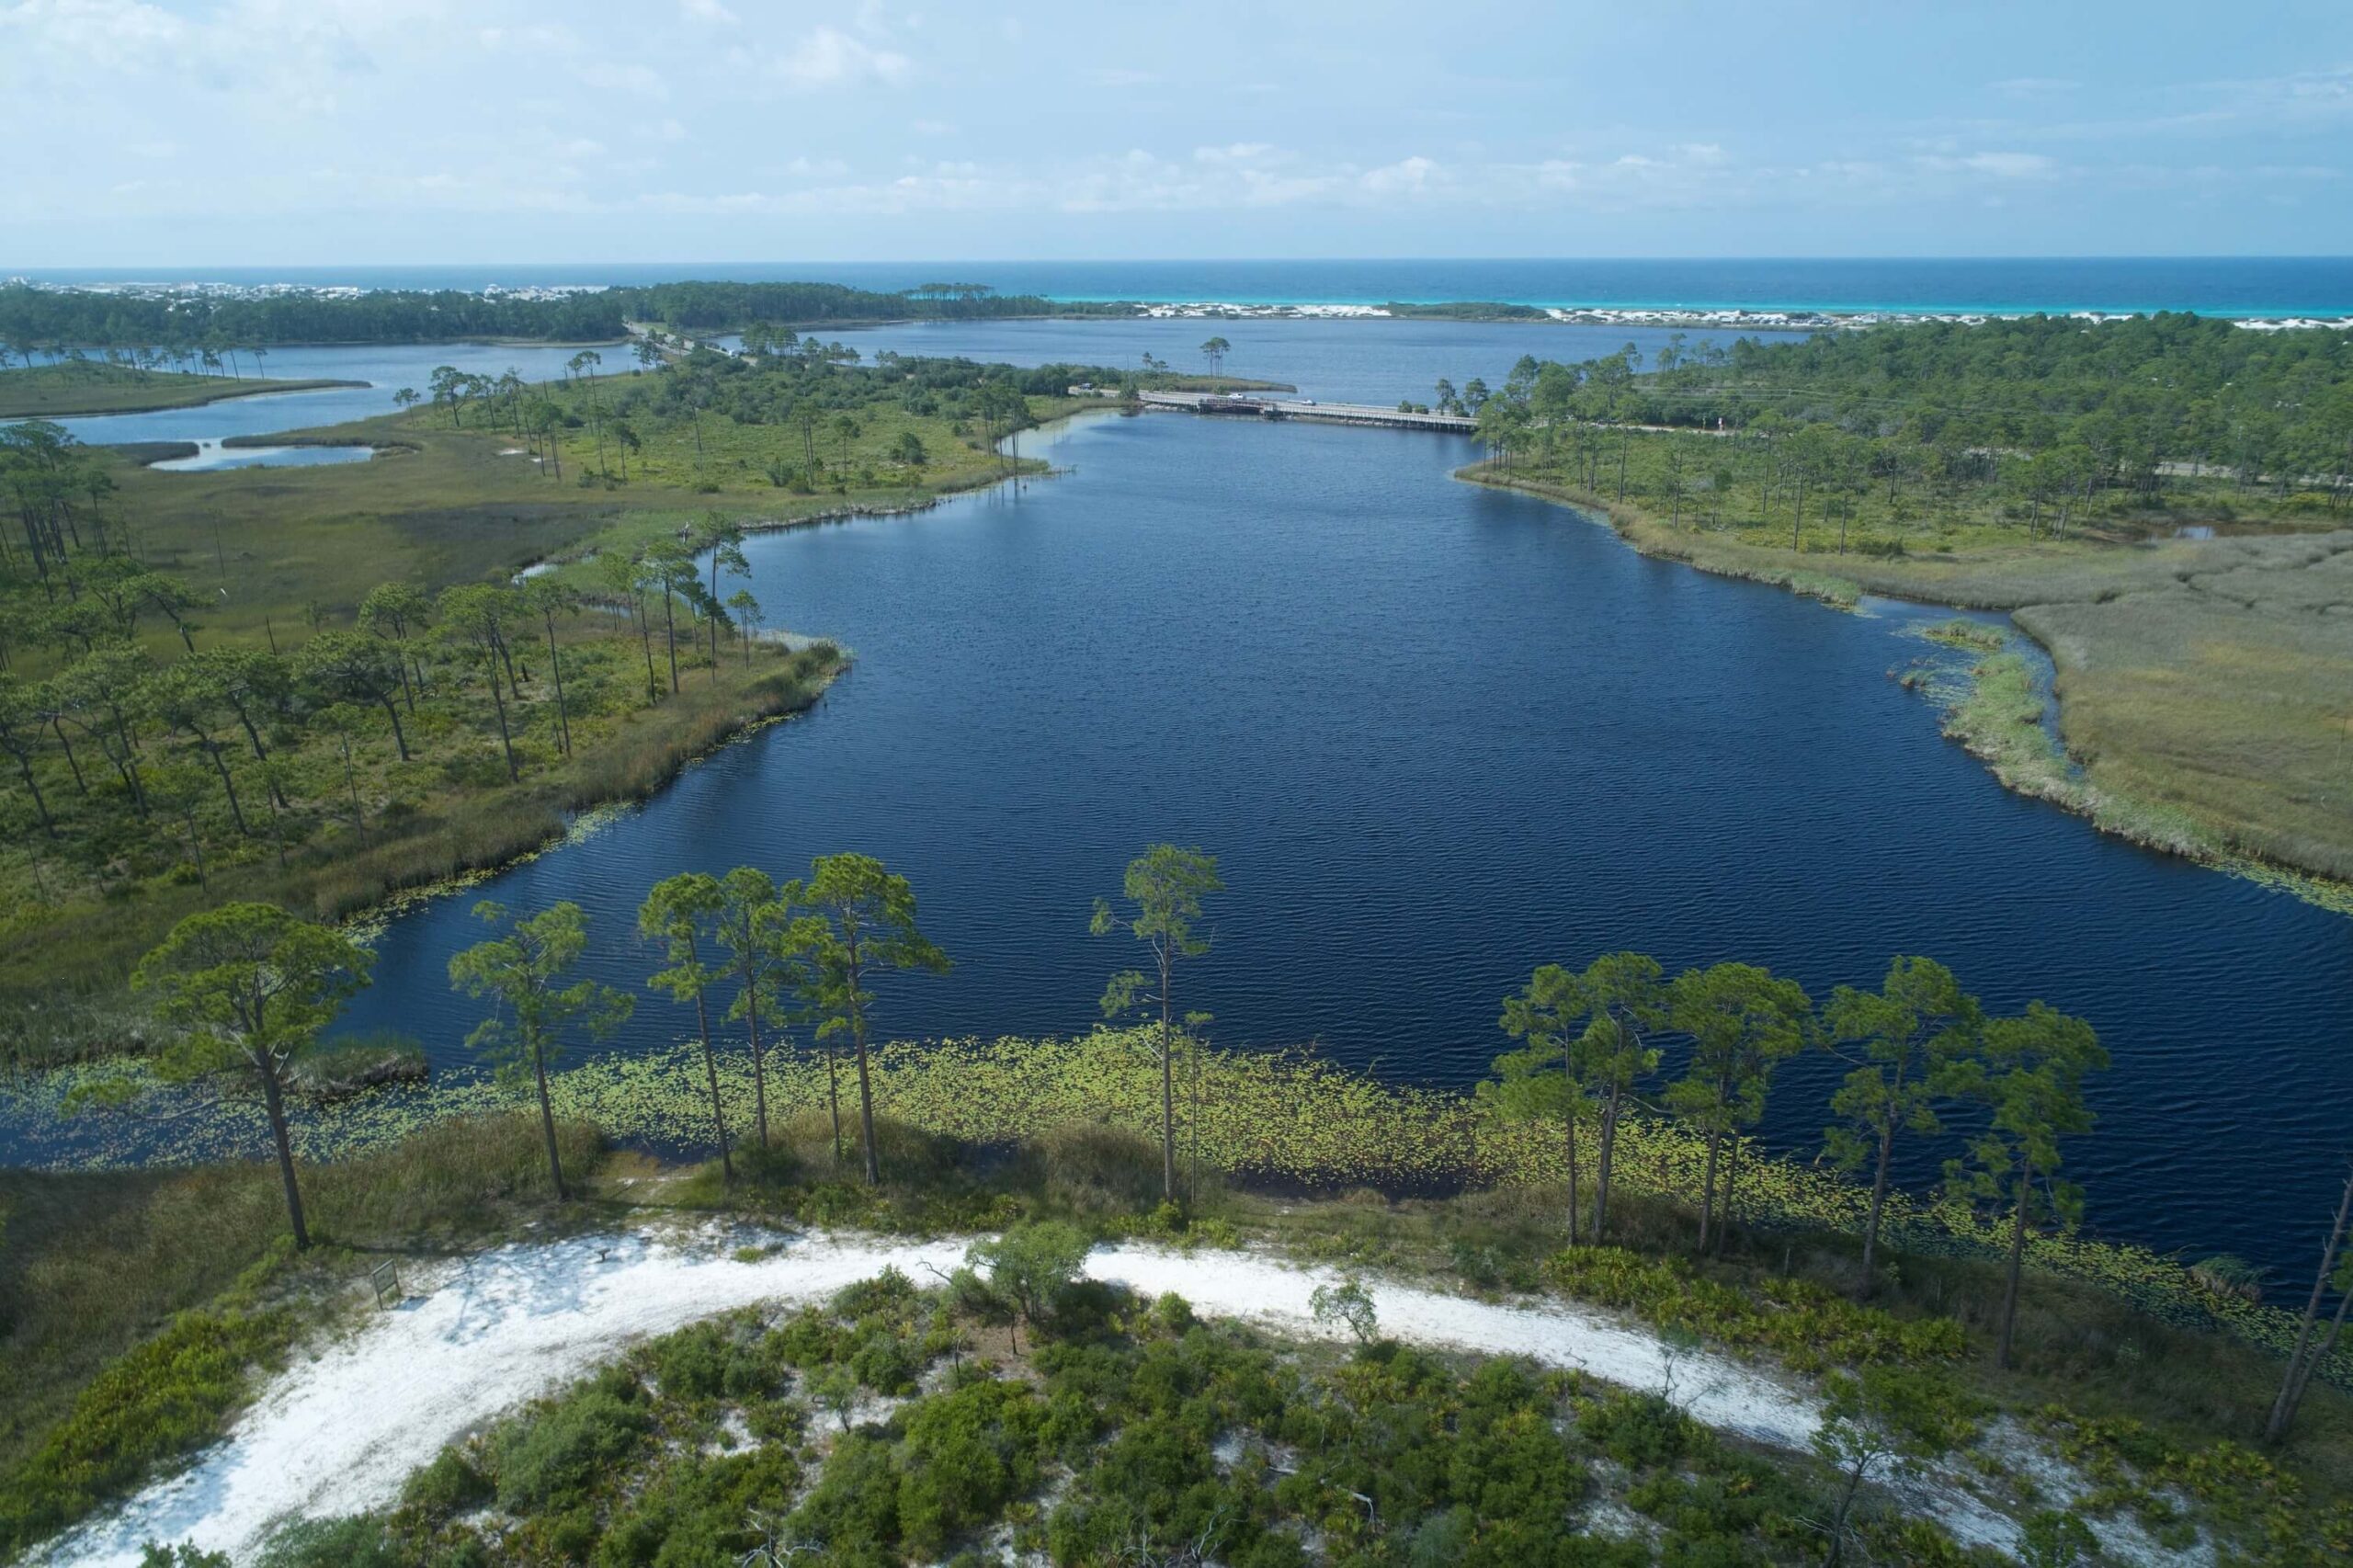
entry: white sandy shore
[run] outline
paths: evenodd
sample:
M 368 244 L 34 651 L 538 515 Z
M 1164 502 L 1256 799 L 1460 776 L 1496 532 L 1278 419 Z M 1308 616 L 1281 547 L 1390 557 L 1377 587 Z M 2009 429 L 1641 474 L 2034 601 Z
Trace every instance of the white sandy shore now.
M 272 1381 L 227 1437 L 181 1475 L 151 1485 L 112 1513 L 62 1538 L 35 1562 L 136 1568 L 143 1542 L 188 1540 L 242 1558 L 283 1517 L 345 1515 L 391 1504 L 407 1476 L 455 1437 L 608 1360 L 631 1343 L 743 1305 L 813 1301 L 889 1266 L 926 1282 L 961 1262 L 966 1240 L 913 1243 L 801 1236 L 713 1225 L 673 1239 L 631 1233 L 510 1244 L 408 1278 L 411 1300 L 300 1358 Z M 1522 1356 L 1638 1389 L 1665 1383 L 1667 1358 L 1651 1332 L 1594 1311 L 1495 1305 L 1384 1280 L 1370 1280 L 1381 1333 L 1412 1344 Z M 1126 1245 L 1097 1250 L 1087 1272 L 1152 1297 L 1174 1290 L 1207 1315 L 1246 1319 L 1295 1336 L 1325 1335 L 1309 1310 L 1313 1289 L 1336 1276 L 1250 1254 Z M 1711 1353 L 1677 1358 L 1672 1397 L 1704 1423 L 1768 1445 L 1803 1449 L 1818 1423 L 1812 1398 L 1756 1369 Z M 1914 1494 L 1963 1539 L 2007 1548 L 2017 1540 L 2011 1521 L 1955 1486 L 1937 1483 Z M 752 1262 L 732 1256 L 749 1242 L 776 1246 Z

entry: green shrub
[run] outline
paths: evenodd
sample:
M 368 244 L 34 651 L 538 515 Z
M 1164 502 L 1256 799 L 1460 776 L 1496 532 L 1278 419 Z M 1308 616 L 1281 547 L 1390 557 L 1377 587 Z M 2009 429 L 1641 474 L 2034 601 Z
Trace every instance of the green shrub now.
M 749 1523 L 756 1512 L 770 1510 L 798 1489 L 801 1469 L 789 1449 L 773 1445 L 710 1458 L 685 1452 L 665 1463 L 616 1517 L 597 1545 L 593 1560 L 598 1568 L 734 1568 L 759 1541 Z
M 849 1333 L 824 1312 L 811 1307 L 801 1311 L 769 1335 L 778 1354 L 788 1365 L 806 1370 L 822 1367 L 845 1358 L 849 1346 Z
M 226 1552 L 209 1551 L 198 1548 L 191 1542 L 184 1541 L 174 1547 L 149 1542 L 143 1547 L 141 1568 L 234 1568 Z
M 911 1280 L 896 1267 L 886 1266 L 879 1274 L 869 1279 L 856 1282 L 837 1291 L 829 1305 L 837 1316 L 854 1321 L 881 1314 L 905 1312 L 920 1296 Z
M 898 1561 L 885 1555 L 898 1541 L 897 1488 L 887 1444 L 859 1433 L 847 1433 L 835 1443 L 818 1483 L 792 1515 L 792 1528 L 797 1539 L 813 1539 L 825 1543 L 834 1560 L 856 1562 L 872 1557 L 883 1561 Z
M 156 1466 L 216 1437 L 224 1417 L 244 1397 L 251 1367 L 278 1356 L 290 1337 L 291 1323 L 284 1313 L 196 1311 L 178 1315 L 164 1331 L 114 1362 L 84 1390 L 63 1421 L 19 1468 L 0 1479 L 0 1553 L 21 1550 L 136 1483 Z
M 905 1441 L 899 1452 L 899 1532 L 907 1548 L 925 1559 L 937 1559 L 956 1539 L 995 1517 L 1007 1503 L 1036 1489 L 1043 1407 L 1026 1384 L 985 1380 L 919 1403 L 904 1414 Z
M 1556 1289 L 1577 1298 L 1628 1311 L 1663 1326 L 1680 1327 L 1741 1349 L 1768 1349 L 1801 1372 L 1881 1361 L 1908 1364 L 1948 1362 L 1959 1358 L 1967 1342 L 1959 1323 L 1941 1318 L 1906 1320 L 1877 1308 L 1860 1306 L 1824 1288 L 1803 1280 L 1768 1277 L 1742 1289 L 1702 1277 L 1680 1258 L 1650 1259 L 1615 1246 L 1570 1247 L 1549 1261 L 1544 1273 Z
M 775 1391 L 782 1378 L 784 1358 L 771 1336 L 762 1336 L 749 1318 L 739 1315 L 688 1326 L 653 1343 L 643 1354 L 663 1395 L 685 1401 L 739 1400 L 767 1395 Z
M 506 1426 L 494 1448 L 492 1466 L 499 1506 L 510 1512 L 561 1510 L 583 1501 L 642 1441 L 651 1423 L 634 1379 L 610 1369 L 591 1382 L 536 1408 L 535 1413 Z
M 1631 1470 L 1644 1470 L 1674 1463 L 1706 1437 L 1705 1430 L 1664 1397 L 1654 1392 L 1620 1392 L 1586 1406 L 1579 1415 L 1579 1431 L 1617 1462 Z
M 446 1447 L 432 1461 L 411 1476 L 403 1490 L 403 1503 L 432 1517 L 447 1517 L 488 1501 L 494 1492 L 491 1483 L 459 1447 Z
M 848 1364 L 859 1383 L 885 1396 L 895 1397 L 913 1392 L 924 1362 L 913 1345 L 896 1334 L 885 1329 L 870 1334 L 851 1355 Z
M 340 1518 L 298 1520 L 275 1529 L 255 1562 L 255 1568 L 406 1568 L 405 1561 L 388 1538 L 383 1522 L 365 1515 Z

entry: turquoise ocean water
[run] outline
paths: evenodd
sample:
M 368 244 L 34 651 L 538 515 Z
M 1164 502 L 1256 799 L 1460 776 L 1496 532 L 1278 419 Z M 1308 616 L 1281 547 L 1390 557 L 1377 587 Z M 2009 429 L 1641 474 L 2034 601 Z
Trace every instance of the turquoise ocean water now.
M 999 290 L 1063 299 L 1290 304 L 1489 301 L 1556 307 L 1797 310 L 2017 313 L 2036 311 L 2138 312 L 2168 309 L 2256 317 L 2353 314 L 2353 256 L 1610 260 L 1516 259 L 795 262 L 563 263 L 487 266 L 187 268 L 167 266 L 27 274 L 54 282 L 197 281 L 477 290 L 491 286 L 644 283 L 688 278 L 752 280 L 822 279 L 889 291 L 941 279 L 984 282 Z

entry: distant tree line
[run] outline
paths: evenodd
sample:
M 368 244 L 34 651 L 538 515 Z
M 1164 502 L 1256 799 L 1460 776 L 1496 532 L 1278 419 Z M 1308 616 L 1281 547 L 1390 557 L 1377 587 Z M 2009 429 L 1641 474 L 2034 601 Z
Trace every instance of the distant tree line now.
M 455 291 L 375 290 L 353 295 L 290 294 L 254 298 L 136 295 L 14 285 L 0 288 L 0 358 L 30 365 L 36 357 L 57 358 L 72 348 L 153 348 L 202 344 L 418 343 L 500 336 L 552 342 L 617 340 L 631 321 L 654 321 L 701 332 L 766 320 L 800 325 L 906 319 L 981 319 L 1100 311 L 1125 313 L 1122 307 L 1060 303 L 1037 296 L 999 294 L 980 285 L 933 285 L 901 292 L 881 292 L 824 283 L 684 281 L 539 298 Z
M 1645 362 L 1635 347 L 1573 365 L 1522 358 L 1503 386 L 1438 383 L 1437 407 L 1477 417 L 1480 436 L 1506 465 L 1531 452 L 1568 465 L 1581 487 L 1623 498 L 1628 440 L 1606 431 L 1680 430 L 1733 437 L 1710 451 L 1676 449 L 1645 488 L 1681 519 L 1687 503 L 1714 515 L 1739 484 L 1756 488 L 1795 537 L 1811 502 L 1825 525 L 1870 509 L 1893 520 L 1970 495 L 1994 495 L 2036 531 L 2065 532 L 2071 520 L 2109 494 L 2147 502 L 2171 484 L 2212 474 L 2282 495 L 2301 490 L 2333 512 L 2353 504 L 2353 333 L 2319 330 L 2261 332 L 2183 312 L 2099 322 L 2043 316 L 1975 324 L 1930 323 L 1816 335 L 1800 341 L 1688 345 L 1680 333 Z

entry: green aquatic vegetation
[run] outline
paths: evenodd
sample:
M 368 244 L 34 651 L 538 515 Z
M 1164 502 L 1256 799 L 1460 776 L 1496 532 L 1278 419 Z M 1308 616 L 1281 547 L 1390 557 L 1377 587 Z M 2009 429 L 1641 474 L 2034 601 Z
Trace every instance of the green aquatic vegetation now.
M 1990 653 L 2002 650 L 2008 642 L 2007 634 L 1999 628 L 1963 618 L 1955 619 L 1919 629 L 1917 634 L 1926 640 L 1949 646 Z
M 1234 1051 L 1199 1047 L 1198 1089 L 1178 1102 L 1180 1134 L 1204 1165 L 1241 1180 L 1265 1179 L 1322 1190 L 1445 1191 L 1514 1187 L 1565 1190 L 1565 1152 L 1557 1128 L 1500 1119 L 1470 1096 L 1382 1082 L 1302 1052 Z M 872 1085 L 884 1130 L 997 1149 L 1076 1126 L 1112 1129 L 1157 1142 L 1159 1106 L 1156 1040 L 1151 1030 L 1099 1030 L 1077 1037 L 889 1042 L 872 1051 Z M 2277 1307 L 2198 1290 L 2178 1261 L 2139 1247 L 2073 1235 L 2029 1233 L 2024 1256 L 2039 1271 L 2095 1284 L 2166 1323 L 2224 1331 L 2260 1346 L 2285 1348 L 2294 1320 Z M 688 1040 L 663 1052 L 595 1058 L 551 1075 L 550 1091 L 559 1121 L 591 1123 L 621 1146 L 675 1148 L 681 1129 L 709 1124 L 699 1050 Z M 292 1127 L 298 1156 L 314 1162 L 387 1153 L 420 1129 L 464 1117 L 503 1116 L 517 1108 L 517 1094 L 478 1071 L 441 1073 L 430 1088 L 399 1085 L 321 1108 Z M 1815 1164 L 1773 1155 L 1738 1138 L 1742 1217 L 1749 1226 L 1862 1233 L 1870 1190 Z M 1670 1120 L 1630 1114 L 1618 1130 L 1614 1183 L 1636 1194 L 1696 1206 L 1705 1169 L 1706 1141 Z M 1928 1204 L 1896 1190 L 1886 1200 L 1881 1230 L 1891 1244 L 1915 1253 L 1995 1256 L 2010 1239 L 2000 1225 L 1956 1206 Z M 182 1126 L 165 1163 L 189 1164 L 250 1157 L 267 1133 L 256 1108 L 232 1103 Z M 67 1164 L 85 1169 L 153 1162 L 144 1124 L 96 1109 L 69 1127 L 76 1145 Z M 827 1091 L 824 1063 L 790 1040 L 778 1040 L 767 1056 L 771 1105 L 787 1116 L 823 1112 Z M 23 1080 L 17 1101 L 28 1119 L 58 1118 L 94 1068 L 70 1065 Z M 918 1206 L 835 1205 L 820 1187 L 799 1211 L 814 1223 L 836 1217 L 896 1226 L 924 1217 Z M 748 1118 L 753 1096 L 748 1052 L 716 1051 L 722 1097 L 732 1119 Z M 967 1223 L 1001 1224 L 1020 1213 L 1010 1199 L 980 1197 L 958 1212 Z M 2340 1350 L 2329 1370 L 2333 1381 L 2353 1374 L 2353 1358 Z M 170 1106 L 172 1091 L 150 1080 L 156 1109 Z

